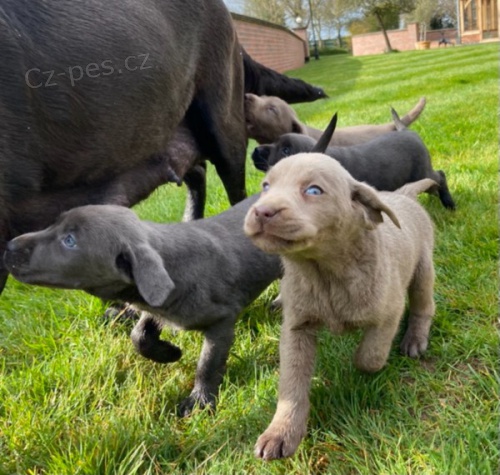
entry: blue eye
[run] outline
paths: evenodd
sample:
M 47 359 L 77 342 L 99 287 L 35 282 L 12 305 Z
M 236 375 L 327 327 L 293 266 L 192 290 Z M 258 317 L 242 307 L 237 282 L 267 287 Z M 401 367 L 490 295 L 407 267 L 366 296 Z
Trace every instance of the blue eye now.
M 314 185 L 311 185 L 306 189 L 304 193 L 307 195 L 312 196 L 319 196 L 319 195 L 323 194 L 323 190 L 319 187 Z
M 76 240 L 72 234 L 68 234 L 62 241 L 63 245 L 68 248 L 71 249 L 75 248 L 77 244 L 76 241 Z
M 268 182 L 264 182 L 262 185 L 262 189 L 264 192 L 269 190 L 270 186 Z
M 282 150 L 282 155 L 286 157 L 289 156 L 290 156 L 290 149 L 288 147 L 284 147 Z

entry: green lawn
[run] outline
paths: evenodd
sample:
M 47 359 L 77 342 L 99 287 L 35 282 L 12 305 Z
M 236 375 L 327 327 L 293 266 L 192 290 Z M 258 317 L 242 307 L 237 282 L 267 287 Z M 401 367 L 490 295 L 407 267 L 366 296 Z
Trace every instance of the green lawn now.
M 435 293 L 437 312 L 426 357 L 416 361 L 399 356 L 396 343 L 386 368 L 372 377 L 361 374 L 353 367 L 352 356 L 359 334 L 334 337 L 325 332 L 321 336 L 311 395 L 312 407 L 308 433 L 295 456 L 287 460 L 268 463 L 253 458 L 253 445 L 274 414 L 277 394 L 280 315 L 268 309 L 278 290 L 274 284 L 241 316 L 215 416 L 201 410 L 188 419 L 177 419 L 174 406 L 190 392 L 202 339 L 197 333 L 163 332 L 185 351 L 182 360 L 172 365 L 156 365 L 136 355 L 128 338 L 129 327 L 121 323 L 104 324 L 101 316 L 105 308 L 100 301 L 79 292 L 51 290 L 25 286 L 10 279 L 0 301 L 0 474 L 92 474 L 252 474 L 481 475 L 498 474 L 497 318 L 498 314 L 497 287 L 498 234 L 497 212 L 498 102 L 498 43 L 356 58 L 342 55 L 321 58 L 290 74 L 324 87 L 331 99 L 295 106 L 300 118 L 311 126 L 325 127 L 334 111 L 339 112 L 339 126 L 390 121 L 389 105 L 403 115 L 424 95 L 428 99 L 426 109 L 414 126 L 430 149 L 435 167 L 445 169 L 458 211 L 446 211 L 436 198 L 425 196 L 420 199 L 434 220 L 436 231 L 435 263 L 437 274 Z M 136 208 L 142 218 L 175 222 L 182 217 L 184 190 L 168 184 Z M 229 205 L 211 166 L 207 215 L 218 213 Z M 262 177 L 248 161 L 248 190 L 255 193 Z

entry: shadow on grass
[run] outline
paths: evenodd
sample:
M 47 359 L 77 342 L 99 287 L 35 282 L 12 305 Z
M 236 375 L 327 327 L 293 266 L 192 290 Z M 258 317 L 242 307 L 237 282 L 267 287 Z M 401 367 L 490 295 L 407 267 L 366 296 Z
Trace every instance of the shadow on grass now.
M 291 77 L 299 77 L 303 80 L 324 88 L 330 99 L 338 99 L 341 95 L 346 94 L 355 88 L 357 79 L 360 75 L 362 67 L 361 61 L 348 54 L 322 57 L 318 60 L 313 59 L 303 67 L 298 70 L 289 71 L 286 74 Z M 326 101 L 318 101 L 314 104 L 324 103 Z

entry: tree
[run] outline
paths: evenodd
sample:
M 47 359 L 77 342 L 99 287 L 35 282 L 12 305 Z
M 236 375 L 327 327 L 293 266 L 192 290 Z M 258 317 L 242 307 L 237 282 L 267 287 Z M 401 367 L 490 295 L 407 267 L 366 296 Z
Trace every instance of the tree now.
M 335 30 L 337 36 L 339 47 L 342 47 L 342 38 L 341 34 L 343 29 L 350 23 L 353 15 L 353 5 L 351 0 L 324 0 L 319 7 L 318 16 L 320 16 L 323 20 L 324 25 Z
M 400 14 L 407 13 L 413 10 L 415 0 L 358 0 L 358 5 L 365 15 L 373 15 L 375 18 L 383 34 L 386 45 L 386 52 L 393 52 L 387 33 L 387 28 L 384 22 L 384 16 L 391 14 Z
M 415 8 L 406 16 L 411 21 L 419 23 L 420 41 L 424 41 L 426 37 L 426 32 L 430 25 L 432 19 L 437 12 L 437 4 L 436 0 L 416 0 L 415 4 Z
M 286 13 L 285 2 L 281 0 L 248 0 L 245 5 L 245 14 L 257 18 L 281 25 L 286 26 Z

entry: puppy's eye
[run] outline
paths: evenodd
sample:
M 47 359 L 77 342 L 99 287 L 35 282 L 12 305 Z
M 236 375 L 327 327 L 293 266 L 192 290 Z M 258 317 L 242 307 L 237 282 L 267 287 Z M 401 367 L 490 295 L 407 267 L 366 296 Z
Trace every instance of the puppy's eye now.
M 283 147 L 282 151 L 282 155 L 286 157 L 290 156 L 291 155 L 290 148 L 288 147 Z
M 265 192 L 269 190 L 270 186 L 268 182 L 263 182 L 262 185 L 262 190 Z
M 278 112 L 277 108 L 273 105 L 272 105 L 270 106 L 269 106 L 268 110 L 277 116 Z
M 323 194 L 323 190 L 319 187 L 315 185 L 310 185 L 304 192 L 305 194 L 311 196 L 318 196 L 322 194 Z
M 67 248 L 72 249 L 76 247 L 77 245 L 75 237 L 71 234 L 69 234 L 63 238 L 62 241 L 63 245 Z

